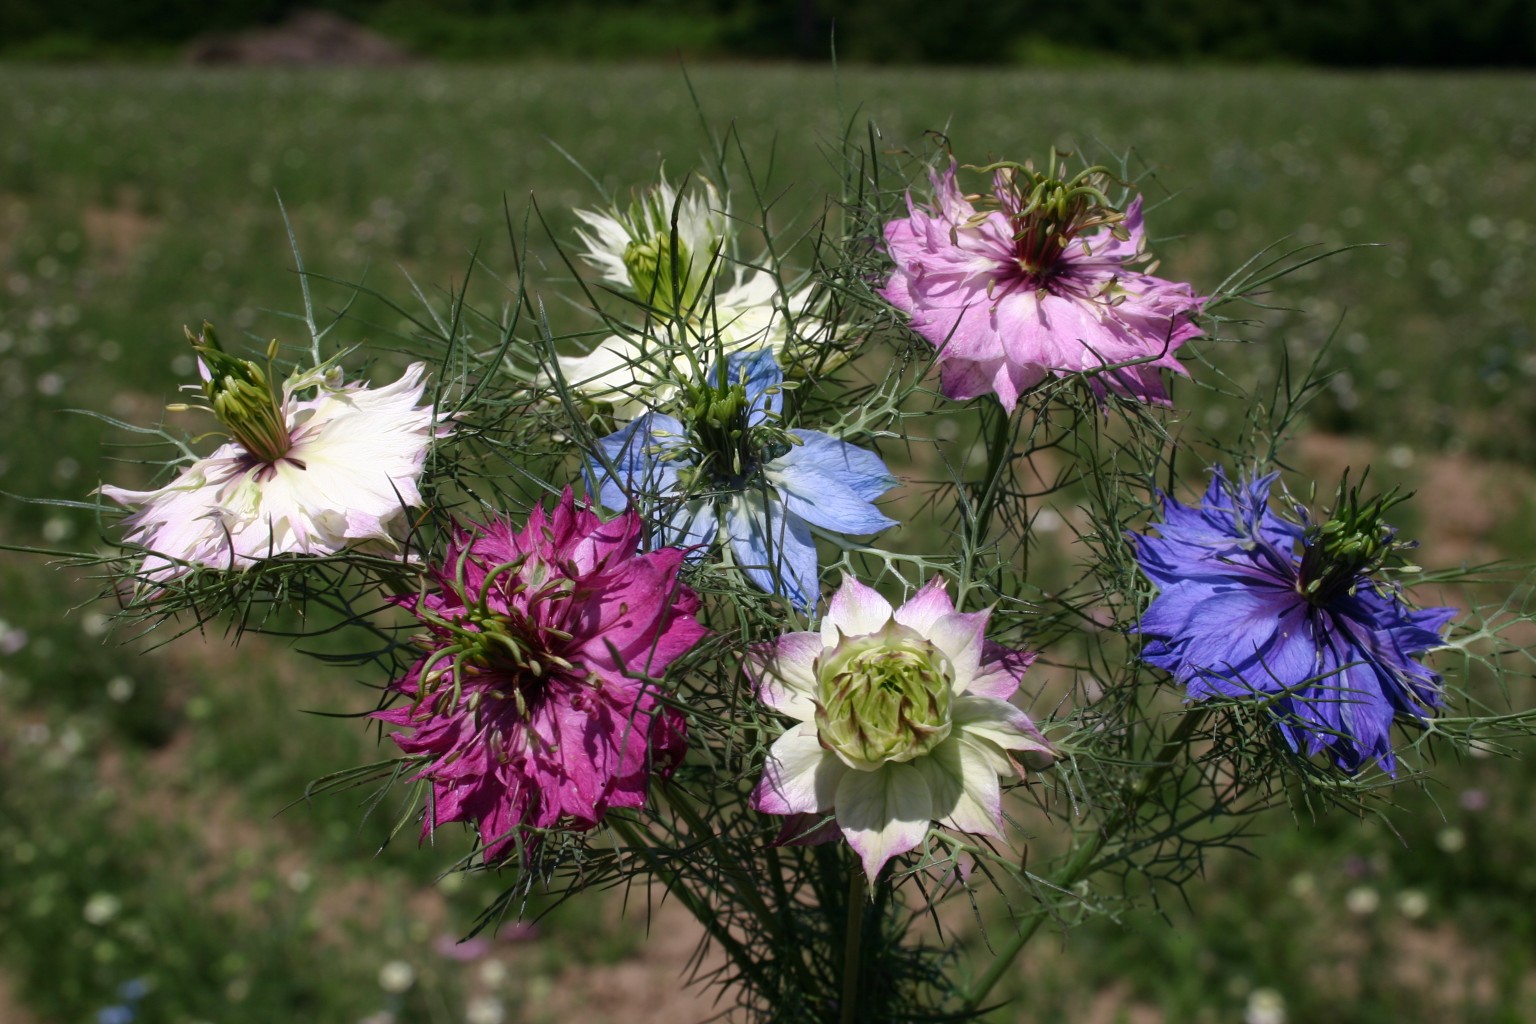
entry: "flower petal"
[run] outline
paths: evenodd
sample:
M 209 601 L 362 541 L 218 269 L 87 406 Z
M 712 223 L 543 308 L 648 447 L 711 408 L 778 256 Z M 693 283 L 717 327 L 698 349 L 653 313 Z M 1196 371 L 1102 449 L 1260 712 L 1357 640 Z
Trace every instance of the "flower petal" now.
M 1038 729 L 1025 713 L 1007 702 L 993 698 L 967 695 L 956 697 L 952 706 L 952 718 L 954 729 L 969 738 L 991 742 L 1003 750 L 1026 752 L 1033 767 L 1044 767 L 1054 761 L 1054 753 Z
M 924 775 L 931 794 L 933 817 L 947 827 L 963 832 L 1000 837 L 1002 833 L 1001 796 L 998 773 L 992 762 L 976 744 L 953 735 L 927 754 L 910 763 Z
M 773 814 L 826 813 L 833 809 L 843 776 L 851 771 L 833 754 L 822 748 L 814 723 L 801 723 L 786 731 L 773 745 L 764 763 L 763 773 L 751 797 L 752 806 L 758 810 Z
M 676 418 L 656 413 L 648 413 L 632 421 L 620 430 L 601 439 L 596 443 L 604 459 L 588 458 L 587 465 L 589 484 L 596 482 L 599 501 L 604 507 L 617 510 L 628 508 L 630 495 L 641 494 L 654 497 L 668 494 L 678 487 L 679 477 L 676 463 L 659 459 L 661 454 L 684 445 L 684 427 Z
M 761 590 L 786 596 L 797 608 L 808 610 L 816 604 L 820 592 L 816 548 L 807 523 L 797 515 L 787 513 L 777 495 L 772 493 L 766 500 L 758 493 L 744 492 L 732 496 L 725 517 L 726 529 L 738 567 Z
M 860 856 L 867 877 L 872 884 L 884 866 L 891 858 L 917 848 L 925 840 L 933 815 L 933 803 L 924 776 L 909 764 L 890 762 L 872 772 L 849 770 L 838 784 L 836 796 L 837 822 L 849 844 Z
M 942 576 L 936 575 L 894 612 L 894 620 L 927 637 L 929 628 L 940 618 L 955 611 L 954 605 L 947 592 L 947 583 Z
M 835 647 L 842 636 L 860 636 L 875 633 L 885 627 L 892 617 L 892 607 L 883 596 L 851 575 L 845 575 L 839 588 L 833 595 L 828 612 L 821 622 L 821 636 L 826 647 Z
M 818 689 L 813 667 L 825 648 L 821 634 L 813 632 L 790 632 L 759 646 L 748 654 L 747 662 L 750 673 L 757 685 L 757 697 L 776 711 L 803 722 L 813 721 L 815 711 L 814 698 Z

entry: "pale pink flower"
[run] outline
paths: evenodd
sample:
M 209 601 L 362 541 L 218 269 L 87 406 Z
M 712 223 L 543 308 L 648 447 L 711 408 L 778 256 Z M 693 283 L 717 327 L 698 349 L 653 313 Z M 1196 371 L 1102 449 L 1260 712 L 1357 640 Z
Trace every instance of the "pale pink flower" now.
M 1194 321 L 1204 301 L 1191 287 L 1129 268 L 1146 260 L 1140 196 L 1122 214 L 1107 206 L 1090 171 L 1069 182 L 1007 164 L 995 171 L 993 195 L 972 197 L 961 194 L 954 164 L 932 177 L 934 196 L 931 208 L 908 201 L 909 216 L 885 224 L 885 239 L 895 266 L 880 295 L 911 317 L 911 328 L 937 347 L 943 394 L 961 400 L 993 392 L 1010 412 L 1023 393 L 1049 377 L 1091 372 L 1091 387 L 1146 401 L 1166 402 L 1160 370 L 1185 373 L 1174 353 L 1201 332 Z
M 1027 715 L 1009 702 L 1034 655 L 1005 648 L 983 637 L 990 612 L 956 612 L 941 578 L 935 578 L 898 609 L 853 577 L 845 577 L 818 632 L 790 632 L 753 651 L 748 663 L 760 700 L 797 722 L 772 745 L 751 802 L 759 811 L 789 816 L 783 841 L 820 842 L 842 835 L 859 855 L 871 882 L 889 859 L 923 846 L 934 822 L 958 832 L 1002 836 L 1000 776 L 1023 774 L 1014 752 L 1036 768 L 1050 764 L 1052 750 Z M 816 828 L 817 820 L 833 815 L 837 832 Z
M 338 369 L 292 375 L 260 408 L 263 429 L 245 430 L 251 423 L 222 407 L 235 439 L 182 469 L 173 482 L 142 492 L 103 484 L 100 493 L 137 511 L 124 520 L 126 542 L 147 550 L 137 575 L 156 584 L 186 573 L 192 565 L 237 571 L 278 555 L 326 555 L 359 545 L 395 551 L 409 527 L 409 509 L 422 503 L 419 484 L 429 446 L 442 430 L 431 403 L 422 405 L 425 366 L 416 362 L 394 384 L 379 388 L 343 383 Z M 313 398 L 297 397 L 312 388 Z
M 454 534 L 443 564 L 429 567 L 430 585 L 423 595 L 397 599 L 426 625 L 420 658 L 392 688 L 410 701 L 374 715 L 405 730 L 391 735 L 405 753 L 423 759 L 417 777 L 431 781 L 431 795 L 422 835 L 449 821 L 475 822 L 488 860 L 501 855 L 523 827 L 590 830 L 610 808 L 642 806 L 651 775 L 668 776 L 683 757 L 686 743 L 684 718 L 659 704 L 654 679 L 707 632 L 695 619 L 699 599 L 676 579 L 684 553 L 675 547 L 637 554 L 643 520 L 632 511 L 605 522 L 589 510 L 577 508 L 568 489 L 549 516 L 537 506 L 520 532 L 503 520 L 468 525 Z

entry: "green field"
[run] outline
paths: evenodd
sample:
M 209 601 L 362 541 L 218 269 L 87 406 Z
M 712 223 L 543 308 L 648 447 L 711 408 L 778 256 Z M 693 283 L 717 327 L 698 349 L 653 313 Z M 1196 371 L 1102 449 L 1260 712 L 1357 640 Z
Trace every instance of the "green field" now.
M 386 72 L 0 69 L 0 491 L 84 500 L 99 480 L 133 480 L 136 468 L 104 461 L 104 443 L 126 438 L 66 409 L 87 408 L 150 424 L 193 370 L 180 330 L 209 319 L 227 333 L 298 340 L 299 291 L 277 198 L 280 194 L 311 272 L 410 299 L 409 275 L 429 298 L 462 285 L 475 253 L 472 300 L 489 310 L 513 299 L 516 237 L 533 289 L 555 295 L 571 275 L 545 231 L 568 242 L 574 206 L 597 206 L 600 195 L 562 149 L 612 191 L 695 169 L 711 132 L 735 134 L 784 230 L 810 223 L 835 182 L 842 136 L 926 152 L 925 131 L 947 134 L 962 162 L 1043 155 L 1050 145 L 1129 161 L 1156 209 L 1148 219 L 1165 275 L 1210 290 L 1260 248 L 1367 244 L 1286 278 L 1261 322 L 1201 351 L 1238 376 L 1272 371 L 1282 347 L 1337 369 L 1295 462 L 1332 471 L 1367 460 L 1421 490 L 1412 528 L 1427 564 L 1536 555 L 1536 288 L 1536 77 L 1332 74 L 1296 71 L 918 71 L 797 68 L 529 66 Z M 200 647 L 105 640 L 95 584 L 19 555 L 0 564 L 0 883 L 0 1021 L 85 1022 L 116 1005 L 149 1022 L 642 1020 L 607 988 L 668 994 L 689 953 L 644 961 L 644 900 L 634 893 L 628 918 L 604 898 L 555 910 L 531 939 L 509 930 L 470 960 L 445 953 L 496 891 L 496 879 L 434 882 L 464 849 L 445 831 L 437 848 L 386 847 L 388 807 L 367 819 L 348 796 L 290 807 L 312 777 L 374 757 L 375 740 L 358 721 L 295 711 L 359 712 L 373 697 L 344 676 L 257 639 L 233 649 L 216 625 Z M 1220 857 L 1186 896 L 1166 894 L 1170 924 L 1150 914 L 1038 940 L 996 1021 L 1234 1021 L 1278 992 L 1295 1023 L 1536 1020 L 1536 774 L 1520 762 L 1446 763 L 1432 796 L 1406 792 L 1390 826 L 1331 818 L 1317 825 L 1265 818 L 1252 847 L 1262 858 Z M 89 548 L 97 526 L 83 513 L 8 501 L 0 510 L 6 543 Z M 410 326 L 396 310 L 361 302 L 347 340 L 387 345 Z M 1200 414 L 1209 428 L 1234 411 L 1214 404 Z M 332 308 L 349 295 L 340 284 L 317 293 Z M 678 1013 L 707 1014 L 704 996 Z

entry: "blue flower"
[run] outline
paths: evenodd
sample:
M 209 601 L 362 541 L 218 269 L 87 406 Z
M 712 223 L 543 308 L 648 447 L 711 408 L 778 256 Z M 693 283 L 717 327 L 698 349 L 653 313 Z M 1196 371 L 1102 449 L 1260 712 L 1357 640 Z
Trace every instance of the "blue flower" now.
M 770 350 L 730 355 L 722 371 L 718 363 L 687 399 L 683 419 L 651 411 L 597 443 L 603 458 L 588 460 L 588 474 L 601 504 L 615 510 L 627 508 L 632 497 L 648 502 L 662 525 L 652 545 L 681 545 L 702 553 L 724 530 L 737 566 L 762 590 L 783 595 L 800 609 L 810 609 L 819 599 L 818 560 L 811 527 L 835 533 L 867 535 L 897 524 L 872 503 L 896 483 L 879 456 L 815 430 L 780 428 L 783 374 Z
M 1161 589 L 1140 620 L 1144 661 L 1170 672 L 1194 699 L 1221 697 L 1265 700 L 1290 748 L 1312 755 L 1327 750 L 1339 766 L 1353 774 L 1375 759 L 1389 772 L 1396 770 L 1389 729 L 1396 714 L 1424 721 L 1442 703 L 1438 675 L 1413 659 L 1442 643 L 1441 631 L 1457 610 L 1449 607 L 1410 610 L 1396 588 L 1369 576 L 1392 546 L 1392 531 L 1379 520 L 1391 497 L 1360 506 L 1354 495 L 1341 499 L 1331 519 L 1319 525 L 1286 521 L 1267 507 L 1275 473 L 1232 487 L 1218 466 L 1202 502 L 1191 508 L 1166 497 L 1159 537 L 1133 536 L 1142 571 Z

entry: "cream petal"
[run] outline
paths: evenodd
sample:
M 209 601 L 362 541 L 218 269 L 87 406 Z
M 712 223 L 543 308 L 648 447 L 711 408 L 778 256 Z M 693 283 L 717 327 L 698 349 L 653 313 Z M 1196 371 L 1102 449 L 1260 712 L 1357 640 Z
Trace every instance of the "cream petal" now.
M 764 763 L 763 773 L 752 796 L 752 804 L 757 809 L 771 814 L 828 813 L 834 805 L 841 779 L 850 770 L 833 755 L 821 747 L 814 724 L 802 723 L 786 731 L 773 745 Z
M 1054 754 L 1041 733 L 1025 713 L 1007 702 L 993 698 L 970 695 L 956 697 L 952 706 L 953 728 L 966 737 L 991 742 L 1003 750 L 1024 752 L 1033 767 L 1046 767 L 1054 760 Z
M 933 817 L 931 795 L 923 775 L 909 764 L 891 762 L 872 772 L 848 770 L 838 784 L 836 796 L 836 817 L 844 836 L 860 857 L 867 877 L 872 883 L 889 859 L 917 848 L 925 839 Z
M 1000 837 L 1002 833 L 1001 794 L 996 761 L 981 745 L 961 737 L 952 736 L 926 755 L 910 763 L 924 776 L 931 793 L 934 817 L 944 825 L 957 831 Z M 1005 759 L 1002 770 L 1009 770 Z
M 860 636 L 879 632 L 892 618 L 892 608 L 888 601 L 877 592 L 851 576 L 844 576 L 842 584 L 832 598 L 827 615 L 822 619 L 821 629 L 823 640 L 827 647 L 835 646 L 841 636 Z

